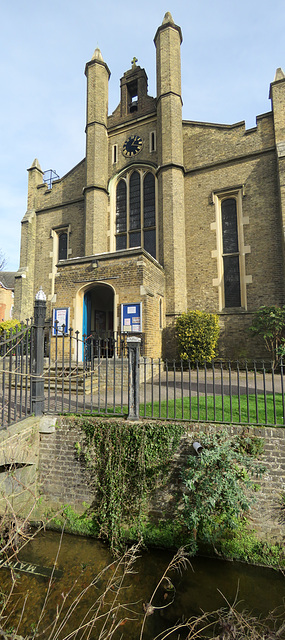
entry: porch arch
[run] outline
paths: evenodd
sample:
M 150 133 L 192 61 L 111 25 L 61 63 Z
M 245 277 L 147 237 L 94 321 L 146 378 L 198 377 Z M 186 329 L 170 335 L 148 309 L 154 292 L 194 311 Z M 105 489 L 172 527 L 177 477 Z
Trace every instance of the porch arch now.
M 107 318 L 106 324 L 111 327 L 110 332 L 114 332 L 116 327 L 117 320 L 116 311 L 117 296 L 114 287 L 108 284 L 99 281 L 86 284 L 78 289 L 74 301 L 74 335 L 77 330 L 80 341 L 84 335 L 91 335 L 91 327 L 95 327 L 94 311 L 108 311 L 112 312 Z M 79 361 L 83 361 L 83 349 L 79 349 L 78 353 Z M 100 324 L 100 315 L 103 320 L 103 314 L 97 314 L 97 326 L 101 325 Z M 74 349 L 73 358 L 76 359 L 76 353 Z M 85 321 L 83 317 L 86 312 L 87 316 Z M 87 329 L 84 332 L 84 322 Z M 90 308 L 87 310 L 87 304 Z M 88 311 L 90 315 L 88 319 Z M 103 322 L 101 322 L 102 327 Z
M 104 283 L 97 283 L 87 287 L 83 292 L 83 305 L 82 328 L 82 335 L 89 336 L 95 334 L 102 338 L 103 338 L 107 335 L 113 334 L 115 325 L 114 326 L 115 306 L 115 293 L 113 287 Z

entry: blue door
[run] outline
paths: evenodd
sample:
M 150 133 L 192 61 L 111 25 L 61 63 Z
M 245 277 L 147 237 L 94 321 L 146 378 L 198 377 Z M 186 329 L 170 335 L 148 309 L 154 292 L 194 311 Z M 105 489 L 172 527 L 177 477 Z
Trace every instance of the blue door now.
M 91 333 L 91 292 L 87 291 L 84 296 L 83 307 L 83 326 L 82 330 L 83 338 L 83 350 L 82 355 L 84 361 L 84 359 L 90 360 L 91 356 L 90 343 L 90 339 L 88 342 L 88 339 Z

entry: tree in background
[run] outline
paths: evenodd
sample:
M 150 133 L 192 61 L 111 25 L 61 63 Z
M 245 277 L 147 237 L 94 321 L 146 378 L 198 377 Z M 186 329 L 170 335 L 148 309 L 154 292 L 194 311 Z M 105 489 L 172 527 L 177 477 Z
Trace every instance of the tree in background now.
M 252 325 L 249 330 L 255 335 L 262 337 L 269 352 L 275 367 L 278 364 L 280 357 L 285 355 L 285 305 L 279 307 L 274 305 L 272 306 L 261 306 L 259 310 L 255 312 Z
M 1 272 L 4 268 L 6 263 L 6 259 L 1 249 L 0 250 L 0 270 Z

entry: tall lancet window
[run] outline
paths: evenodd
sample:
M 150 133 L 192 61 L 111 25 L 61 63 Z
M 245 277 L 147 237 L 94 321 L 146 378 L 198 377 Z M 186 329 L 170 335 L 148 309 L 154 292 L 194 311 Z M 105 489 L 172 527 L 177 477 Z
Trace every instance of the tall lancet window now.
M 116 198 L 116 250 L 123 249 L 127 248 L 127 233 L 126 235 L 127 227 L 127 189 L 125 180 L 121 179 L 117 185 Z
M 68 240 L 68 236 L 67 232 L 64 231 L 59 234 L 58 241 L 58 260 L 66 260 L 67 258 Z
M 239 244 L 237 218 L 237 206 L 235 198 L 229 198 L 222 201 L 221 207 L 222 221 L 223 262 L 224 269 L 224 285 L 225 307 L 241 307 L 240 277 L 240 265 Z

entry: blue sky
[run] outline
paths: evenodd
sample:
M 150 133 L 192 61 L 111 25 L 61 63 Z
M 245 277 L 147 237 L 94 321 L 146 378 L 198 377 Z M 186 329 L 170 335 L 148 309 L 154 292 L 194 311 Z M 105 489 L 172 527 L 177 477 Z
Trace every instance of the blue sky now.
M 155 96 L 155 50 L 153 39 L 166 11 L 170 10 L 175 22 L 182 27 L 182 87 L 184 119 L 226 123 L 232 123 L 245 120 L 248 128 L 254 126 L 256 115 L 270 110 L 271 105 L 267 95 L 277 67 L 285 67 L 285 43 L 284 38 L 285 0 L 275 0 L 269 5 L 264 0 L 198 1 L 176 0 L 173 5 L 160 1 L 129 2 L 110 0 L 59 0 L 55 3 L 15 0 L 2 3 L 0 18 L 0 80 L 2 91 L 0 107 L 0 139 L 1 145 L 0 164 L 0 248 L 6 256 L 6 270 L 18 270 L 21 220 L 26 210 L 27 180 L 27 169 L 37 157 L 43 170 L 53 168 L 61 177 L 85 156 L 85 108 L 86 88 L 84 72 L 85 65 L 98 45 L 111 71 L 109 87 L 109 112 L 113 112 L 119 101 L 119 79 L 129 67 L 134 54 L 138 59 L 138 64 L 146 69 L 149 80 L 149 94 Z

